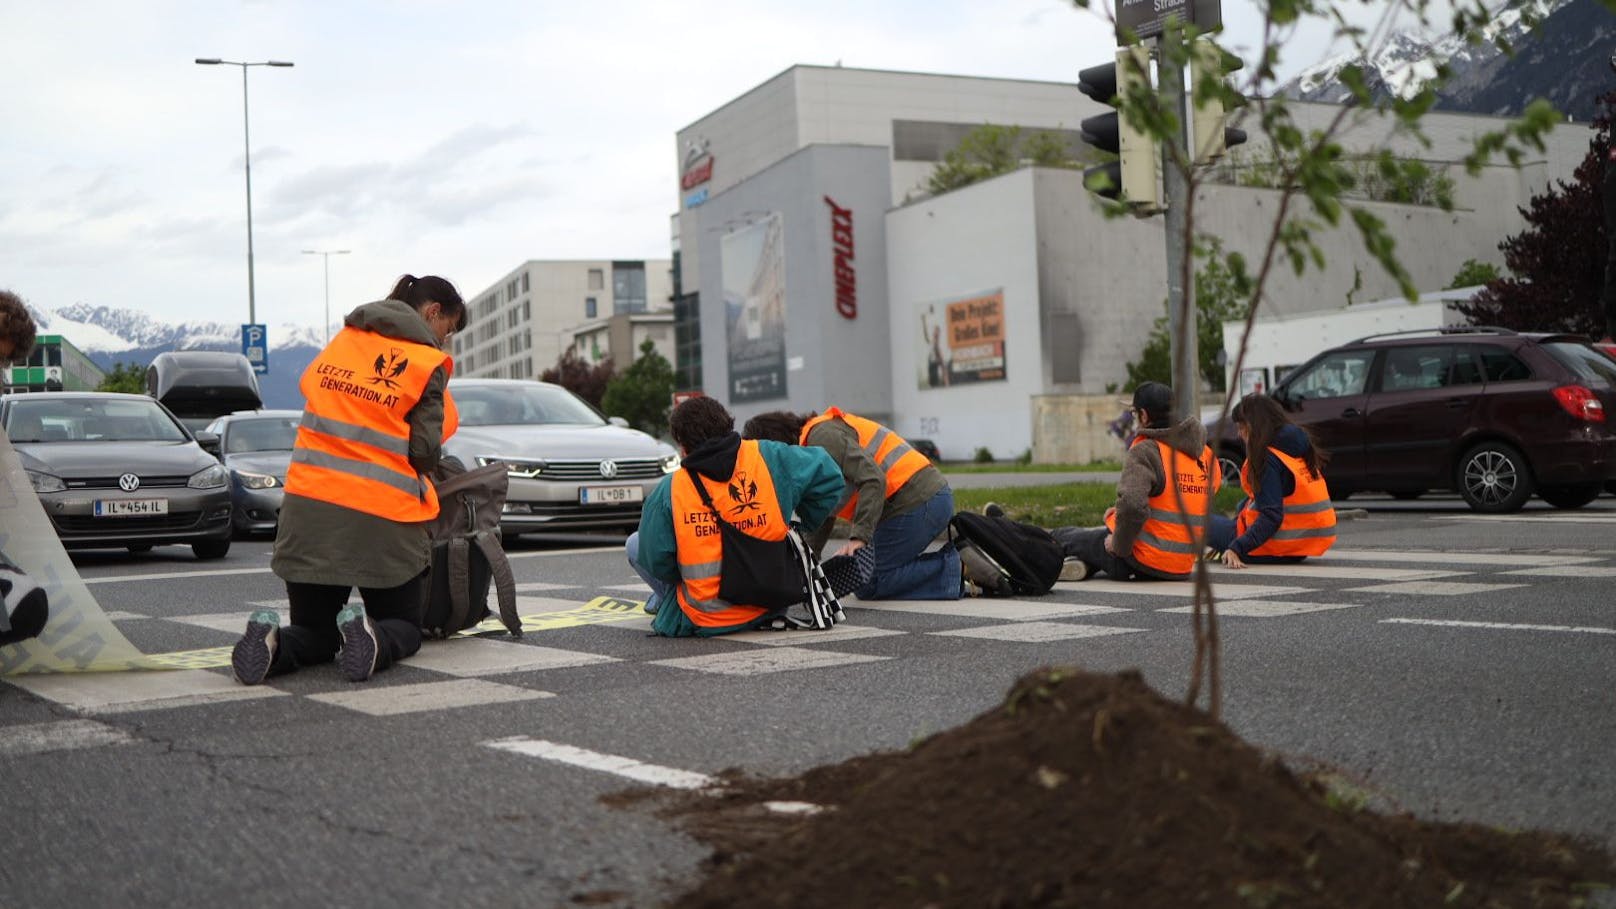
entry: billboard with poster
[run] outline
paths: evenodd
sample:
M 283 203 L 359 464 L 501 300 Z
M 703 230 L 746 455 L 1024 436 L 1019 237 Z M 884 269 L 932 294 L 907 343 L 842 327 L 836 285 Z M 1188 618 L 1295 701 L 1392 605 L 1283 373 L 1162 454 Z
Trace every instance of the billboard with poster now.
M 991 381 L 1003 381 L 1007 379 L 1005 342 L 1006 334 L 1003 289 L 998 289 L 961 298 L 925 304 L 919 307 L 921 349 L 919 358 L 918 385 L 922 389 Z
M 723 237 L 721 244 L 721 276 L 726 319 L 730 402 L 735 403 L 786 397 L 785 308 L 782 218 L 778 212 Z

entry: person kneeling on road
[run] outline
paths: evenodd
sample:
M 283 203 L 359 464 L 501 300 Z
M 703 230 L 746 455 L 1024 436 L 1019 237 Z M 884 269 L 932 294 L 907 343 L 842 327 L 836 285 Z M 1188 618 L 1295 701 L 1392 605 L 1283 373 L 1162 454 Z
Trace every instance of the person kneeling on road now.
M 1291 423 L 1283 408 L 1271 397 L 1257 393 L 1240 400 L 1229 414 L 1249 455 L 1241 470 L 1241 485 L 1247 496 L 1233 519 L 1213 514 L 1207 540 L 1226 566 L 1238 569 L 1250 564 L 1293 563 L 1325 553 L 1335 541 L 1335 515 L 1322 471 L 1330 458 L 1304 427 Z M 1253 472 L 1253 454 L 1263 454 L 1259 469 Z
M 639 528 L 624 545 L 629 563 L 653 591 L 644 608 L 654 614 L 653 629 L 662 636 L 711 636 L 750 629 L 772 612 L 760 606 L 726 601 L 718 595 L 722 579 L 719 569 L 725 555 L 720 528 L 713 522 L 722 520 L 749 536 L 768 541 L 784 539 L 793 512 L 809 527 L 829 517 L 843 493 L 842 478 L 833 461 L 823 450 L 739 438 L 728 410 L 712 397 L 696 397 L 679 404 L 670 415 L 670 430 L 681 451 L 683 469 L 663 478 L 644 502 Z M 694 484 L 701 481 L 711 505 Z
M 958 550 L 948 545 L 928 551 L 929 544 L 943 533 L 954 513 L 954 499 L 947 480 L 929 460 L 888 427 L 832 407 L 817 415 L 777 411 L 756 415 L 745 424 L 743 436 L 817 447 L 828 452 L 841 469 L 848 497 L 837 515 L 827 518 L 809 541 L 815 552 L 822 551 L 834 529 L 836 516 L 852 522 L 851 538 L 833 556 L 852 556 L 866 546 L 874 551 L 869 578 L 852 591 L 862 600 L 904 599 L 951 600 L 961 597 L 961 564 Z
M 1145 382 L 1136 389 L 1131 403 L 1140 429 L 1131 441 L 1118 483 L 1116 504 L 1105 513 L 1105 526 L 1094 528 L 1062 527 L 1051 531 L 1077 571 L 1063 573 L 1062 580 L 1081 580 L 1099 571 L 1119 580 L 1143 579 L 1180 580 L 1189 578 L 1204 546 L 1200 532 L 1221 478 L 1214 455 L 1205 442 L 1205 429 L 1194 416 L 1172 423 L 1172 390 L 1162 383 Z

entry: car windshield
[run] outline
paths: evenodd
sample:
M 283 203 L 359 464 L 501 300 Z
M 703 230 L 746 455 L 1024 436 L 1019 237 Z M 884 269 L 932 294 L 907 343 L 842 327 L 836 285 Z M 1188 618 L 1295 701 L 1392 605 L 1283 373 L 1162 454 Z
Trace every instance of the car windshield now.
M 228 423 L 223 434 L 225 442 L 224 449 L 228 454 L 264 451 L 289 451 L 293 449 L 300 419 L 296 417 L 235 419 Z
M 557 386 L 534 383 L 452 386 L 450 390 L 458 411 L 461 424 L 467 426 L 526 425 L 539 424 L 600 425 L 606 422 L 590 406 L 567 390 Z
M 53 398 L 42 395 L 35 399 L 14 401 L 6 417 L 6 434 L 12 442 L 123 441 L 152 441 L 179 442 L 188 440 L 187 434 L 155 401 L 138 399 L 83 398 L 75 397 Z
M 1593 387 L 1616 388 L 1616 361 L 1586 344 L 1566 341 L 1544 343 L 1542 347 L 1556 360 L 1576 374 L 1581 381 Z

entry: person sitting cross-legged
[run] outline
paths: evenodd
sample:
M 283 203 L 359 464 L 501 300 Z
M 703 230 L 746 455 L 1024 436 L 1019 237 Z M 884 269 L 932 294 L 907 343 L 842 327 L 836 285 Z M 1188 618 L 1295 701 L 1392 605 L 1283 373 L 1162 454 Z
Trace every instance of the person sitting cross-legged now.
M 653 629 L 664 637 L 709 636 L 750 629 L 769 616 L 772 610 L 749 603 L 728 601 L 719 596 L 724 558 L 723 535 L 715 521 L 724 521 L 746 535 L 765 541 L 784 540 L 792 514 L 811 527 L 829 517 L 844 491 L 840 472 L 825 451 L 765 441 L 743 441 L 734 430 L 733 417 L 715 398 L 697 397 L 680 403 L 670 414 L 670 430 L 681 451 L 683 469 L 665 477 L 645 500 L 638 530 L 631 534 L 624 547 L 629 563 L 652 590 L 645 609 L 654 614 Z M 695 483 L 700 482 L 707 495 L 705 500 Z

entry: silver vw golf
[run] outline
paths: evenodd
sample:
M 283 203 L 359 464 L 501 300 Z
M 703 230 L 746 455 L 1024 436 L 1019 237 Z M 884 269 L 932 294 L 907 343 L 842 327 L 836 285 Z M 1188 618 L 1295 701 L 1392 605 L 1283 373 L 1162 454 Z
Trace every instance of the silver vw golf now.
M 499 461 L 506 463 L 511 485 L 500 531 L 508 537 L 528 532 L 636 528 L 640 517 L 641 503 L 662 477 L 680 467 L 676 449 L 613 418 L 608 420 L 586 402 L 561 386 L 533 380 L 454 379 L 448 384 L 460 416 L 460 430 L 443 445 L 446 454 L 457 457 L 469 468 Z
M 166 408 L 148 396 L 97 392 L 48 392 L 0 396 L 0 420 L 60 540 L 68 548 L 124 547 L 139 553 L 160 544 L 189 543 L 199 559 L 221 558 L 228 553 L 231 541 L 231 504 L 227 472 Z

